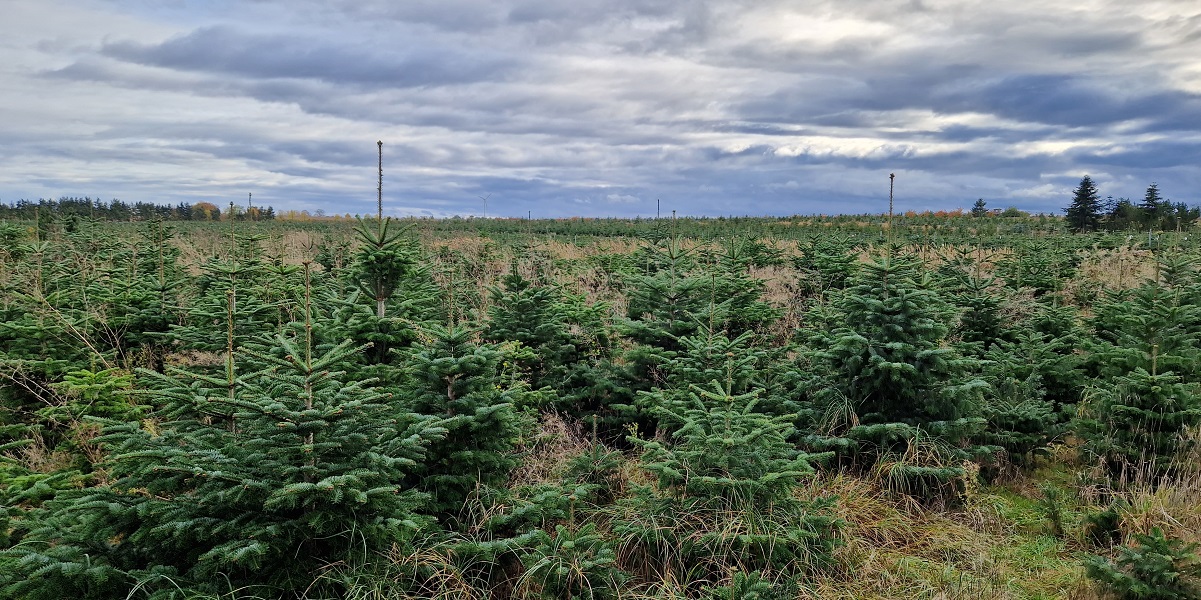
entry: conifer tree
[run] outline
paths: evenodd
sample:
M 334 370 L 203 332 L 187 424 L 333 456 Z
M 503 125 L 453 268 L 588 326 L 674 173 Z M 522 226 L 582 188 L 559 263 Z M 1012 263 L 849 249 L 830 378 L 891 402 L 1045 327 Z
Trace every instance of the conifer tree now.
M 982 404 L 982 416 L 988 421 L 988 428 L 976 437 L 981 442 L 1004 449 L 1011 463 L 1021 466 L 1028 465 L 1034 456 L 1044 453 L 1048 444 L 1063 432 L 1066 418 L 1046 392 L 1043 373 L 1063 368 L 1060 355 L 1047 348 L 1045 336 L 1036 332 L 1018 332 L 1016 342 L 1000 342 L 988 350 L 984 377 L 990 386 Z
M 248 345 L 238 354 L 254 367 L 233 380 L 171 368 L 166 374 L 145 371 L 151 403 L 160 407 L 147 421 L 110 424 L 103 439 L 112 449 L 105 467 L 111 479 L 106 485 L 58 497 L 43 510 L 40 526 L 29 533 L 23 544 L 4 553 L 0 563 L 13 566 L 0 580 L 10 598 L 119 598 L 137 587 L 153 597 L 174 597 L 178 587 L 212 595 L 229 586 L 279 597 L 296 597 L 305 591 L 322 593 L 314 575 L 326 564 L 366 560 L 370 554 L 410 540 L 427 526 L 419 511 L 425 500 L 420 492 L 401 485 L 421 465 L 425 446 L 445 433 L 437 419 L 403 411 L 363 381 L 348 381 L 341 369 L 359 349 L 346 342 L 330 347 L 316 346 L 312 316 L 281 334 Z
M 514 450 L 523 427 L 516 406 L 523 401 L 524 388 L 503 379 L 501 369 L 505 354 L 497 347 L 475 342 L 479 332 L 477 327 L 461 324 L 448 326 L 430 325 L 423 329 L 424 343 L 408 351 L 404 357 L 408 397 L 405 404 L 412 411 L 438 419 L 447 435 L 429 444 L 425 462 L 411 477 L 412 484 L 429 495 L 429 511 L 447 517 L 455 516 L 470 496 L 483 488 L 502 483 L 518 462 Z
M 1064 281 L 1074 276 L 1080 258 L 1073 253 L 1043 242 L 1023 242 L 1014 247 L 1011 255 L 998 261 L 998 270 L 1007 287 L 1016 290 L 1031 288 L 1036 298 L 1053 297 L 1061 290 Z
M 796 370 L 786 357 L 792 346 L 768 347 L 762 337 L 748 331 L 732 339 L 724 332 L 705 327 L 695 335 L 681 338 L 681 350 L 665 363 L 665 383 L 650 393 L 641 393 L 636 403 L 642 412 L 663 414 L 660 404 L 671 405 L 676 402 L 685 400 L 692 392 L 693 386 L 705 386 L 713 381 L 727 380 L 731 394 L 737 395 L 755 391 L 758 395 L 756 410 L 770 416 L 788 416 L 800 423 L 811 424 L 813 416 L 808 406 L 800 402 L 804 376 Z
M 647 436 L 654 436 L 657 418 L 636 393 L 667 385 L 667 363 L 682 350 L 682 340 L 706 330 L 723 331 L 732 336 L 759 329 L 776 318 L 776 312 L 759 299 L 762 283 L 750 277 L 747 269 L 751 258 L 733 246 L 716 258 L 715 264 L 706 269 L 675 235 L 664 238 L 660 245 L 645 247 L 646 274 L 631 276 L 627 304 L 627 320 L 622 324 L 621 331 L 638 344 L 624 356 L 630 367 L 627 374 L 628 390 L 635 392 L 635 398 L 620 398 L 610 406 Z
M 828 290 L 842 289 L 848 280 L 858 269 L 859 263 L 856 243 L 848 238 L 822 235 L 814 237 L 798 245 L 802 255 L 793 259 L 794 265 L 806 275 L 803 281 L 810 293 L 820 294 Z
M 1080 420 L 1079 429 L 1086 440 L 1085 451 L 1088 456 L 1098 458 L 1116 482 L 1132 482 L 1140 478 L 1156 484 L 1161 476 L 1173 475 L 1179 467 L 1179 455 L 1191 447 L 1181 433 L 1201 423 L 1201 391 L 1196 383 L 1185 384 L 1176 373 L 1158 371 L 1154 348 L 1149 371 L 1140 366 L 1129 373 L 1118 376 L 1105 387 L 1096 389 L 1085 418 Z
M 710 302 L 706 310 L 709 314 L 705 320 L 710 328 L 718 327 L 734 337 L 749 331 L 760 331 L 780 317 L 778 311 L 762 300 L 764 282 L 752 276 L 750 268 L 783 262 L 782 252 L 757 240 L 749 238 L 734 238 L 724 242 L 720 252 L 716 255 L 712 269 L 708 269 L 709 281 L 706 295 Z
M 1170 473 L 1177 453 L 1183 450 L 1179 442 L 1182 432 L 1201 421 L 1201 403 L 1196 385 L 1201 382 L 1201 349 L 1197 346 L 1201 331 L 1201 314 L 1196 303 L 1199 289 L 1189 260 L 1172 259 L 1160 265 L 1161 281 L 1149 281 L 1134 289 L 1110 293 L 1097 308 L 1091 323 L 1097 336 L 1091 346 L 1091 369 L 1096 378 L 1089 407 L 1089 417 L 1080 421 L 1080 432 L 1086 440 L 1085 451 L 1103 461 L 1110 476 L 1119 481 L 1140 474 L 1156 478 Z
M 530 351 L 529 358 L 517 358 L 518 365 L 527 378 L 532 390 L 548 390 L 556 395 L 556 405 L 576 418 L 597 410 L 595 396 L 603 394 L 602 365 L 610 356 L 609 340 L 600 314 L 608 305 L 586 306 L 582 298 L 567 297 L 560 288 L 552 286 L 538 286 L 513 271 L 503 279 L 503 287 L 492 287 L 488 323 L 483 332 L 485 339 L 498 343 L 517 342 Z
M 660 391 L 651 393 L 660 400 L 653 403 L 670 433 L 660 439 L 630 438 L 643 451 L 642 466 L 657 479 L 655 485 L 641 489 L 623 505 L 622 518 L 614 525 L 615 533 L 627 541 L 627 551 L 653 563 L 648 566 L 686 582 L 693 577 L 704 579 L 735 565 L 746 570 L 770 569 L 784 580 L 796 577 L 829 561 L 838 521 L 825 514 L 829 501 L 803 502 L 791 493 L 814 472 L 813 463 L 830 457 L 799 452 L 787 439 L 796 415 L 769 416 L 757 410 L 758 388 L 742 394 L 731 393 L 736 365 L 730 360 L 725 383 L 713 381 L 707 386 L 691 386 L 687 397 L 669 396 Z
M 1083 232 L 1096 231 L 1099 227 L 1100 223 L 1101 205 L 1099 193 L 1095 184 L 1089 175 L 1085 175 L 1074 191 L 1072 203 L 1065 210 L 1066 219 L 1069 229 L 1076 232 Z
M 340 334 L 367 346 L 362 361 L 366 368 L 359 368 L 361 375 L 375 377 L 388 384 L 396 384 L 393 380 L 397 370 L 385 367 L 392 364 L 396 356 L 393 350 L 406 348 L 417 339 L 416 325 L 440 317 L 436 290 L 430 279 L 428 267 L 420 263 L 420 253 L 405 229 L 387 217 L 373 229 L 368 222 L 361 220 L 356 230 L 360 245 L 349 268 L 355 283 L 355 291 L 339 302 L 334 315 Z
M 1155 229 L 1159 228 L 1165 202 L 1160 194 L 1156 183 L 1152 183 L 1147 189 L 1143 200 L 1138 207 L 1141 212 L 1141 220 L 1144 226 Z
M 1198 345 L 1201 338 L 1201 308 L 1197 303 L 1201 288 L 1183 281 L 1177 286 L 1151 281 L 1131 290 L 1120 290 L 1109 294 L 1099 303 L 1090 322 L 1096 338 L 1092 345 L 1091 370 L 1102 380 L 1125 374 L 1138 367 L 1150 370 L 1151 347 L 1157 347 L 1158 364 L 1161 372 L 1172 371 L 1190 381 L 1201 382 L 1201 349 Z M 1172 267 L 1173 279 L 1185 279 L 1186 275 L 1175 271 L 1189 268 L 1182 263 Z
M 823 415 L 820 434 L 809 439 L 818 448 L 841 448 L 843 460 L 871 465 L 886 455 L 901 455 L 921 441 L 932 442 L 943 456 L 933 465 L 907 465 L 907 480 L 941 483 L 963 474 L 958 462 L 982 454 L 986 449 L 970 445 L 972 436 L 984 428 L 979 402 L 988 384 L 974 375 L 981 369 L 978 360 L 963 356 L 945 344 L 953 311 L 932 287 L 932 281 L 912 258 L 897 256 L 890 252 L 863 266 L 846 290 L 832 301 L 833 310 L 823 315 L 829 330 L 817 329 L 810 340 L 809 362 L 815 376 L 810 388 L 817 413 Z
M 170 334 L 159 336 L 173 342 L 176 351 L 220 352 L 226 350 L 227 331 L 232 330 L 237 346 L 256 336 L 275 330 L 279 319 L 278 306 L 263 296 L 264 287 L 260 285 L 264 277 L 265 267 L 259 256 L 244 256 L 244 258 L 212 259 L 201 266 L 202 273 L 195 283 L 195 296 L 188 304 L 182 325 L 172 324 Z
M 692 251 L 686 248 L 678 238 L 672 237 L 663 241 L 662 245 L 646 246 L 644 252 L 646 265 L 642 274 L 630 276 L 628 281 L 627 316 L 629 320 L 624 327 L 624 333 L 641 345 L 670 351 L 677 349 L 676 340 L 695 331 L 699 324 L 694 316 L 703 311 L 709 300 L 699 293 L 705 286 L 705 278 L 694 274 L 695 264 Z
M 989 213 L 986 202 L 980 197 L 973 205 L 970 211 L 971 216 L 978 218 L 988 216 Z
M 997 278 L 983 272 L 981 263 L 983 259 L 977 249 L 964 248 L 958 250 L 956 255 L 939 267 L 937 274 L 940 280 L 940 286 L 949 301 L 959 308 L 960 314 L 952 333 L 958 339 L 960 348 L 965 353 L 980 357 L 996 342 L 1011 338 L 1010 333 L 1002 322 L 1000 311 L 1002 300 L 994 291 L 998 283 Z
M 83 292 L 89 306 L 95 306 L 88 311 L 98 345 L 113 355 L 113 363 L 130 368 L 143 365 L 160 371 L 169 346 L 162 335 L 181 318 L 179 290 L 183 287 L 183 272 L 177 261 L 181 251 L 169 242 L 175 237 L 175 229 L 156 219 L 147 223 L 139 230 L 137 240 L 130 244 L 114 245 L 99 254 L 110 258 L 95 266 L 96 271 L 87 277 Z M 97 245 L 92 226 L 74 236 L 91 248 Z

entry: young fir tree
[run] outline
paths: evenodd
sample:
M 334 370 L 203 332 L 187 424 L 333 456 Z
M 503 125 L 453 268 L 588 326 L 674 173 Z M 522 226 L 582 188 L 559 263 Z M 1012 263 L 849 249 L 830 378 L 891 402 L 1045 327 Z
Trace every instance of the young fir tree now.
M 1182 446 L 1182 433 L 1201 421 L 1201 403 L 1196 385 L 1201 382 L 1201 312 L 1197 304 L 1201 294 L 1191 260 L 1177 257 L 1160 263 L 1158 281 L 1145 282 L 1137 288 L 1110 293 L 1097 308 L 1091 323 L 1097 336 L 1091 345 L 1090 369 L 1096 378 L 1087 417 L 1080 422 L 1080 431 L 1086 442 L 1084 450 L 1102 461 L 1111 477 L 1118 480 L 1150 475 L 1154 480 L 1173 471 L 1176 455 L 1187 448 Z
M 362 220 L 356 230 L 360 245 L 346 269 L 348 276 L 341 281 L 345 286 L 337 296 L 326 300 L 332 307 L 332 332 L 340 337 L 353 340 L 365 348 L 356 364 L 347 367 L 356 376 L 376 379 L 393 393 L 402 394 L 403 369 L 396 366 L 397 352 L 406 350 L 418 340 L 418 328 L 426 324 L 439 321 L 444 317 L 438 290 L 431 277 L 428 265 L 422 263 L 419 247 L 390 217 L 374 226 Z
M 1131 290 L 1120 290 L 1108 293 L 1096 307 L 1090 323 L 1096 338 L 1092 344 L 1090 371 L 1102 381 L 1125 374 L 1138 366 L 1148 370 L 1152 346 L 1157 347 L 1159 371 L 1173 371 L 1190 382 L 1201 381 L 1201 308 L 1197 305 L 1201 298 L 1201 287 L 1192 281 L 1195 276 L 1188 261 L 1173 260 L 1159 267 L 1164 276 L 1163 281 L 1148 281 Z
M 954 312 L 933 288 L 931 280 L 914 259 L 888 253 L 865 265 L 846 290 L 832 301 L 832 310 L 824 313 L 829 329 L 816 329 L 810 340 L 809 362 L 815 375 L 811 389 L 816 411 L 823 415 L 819 434 L 811 437 L 809 442 L 820 448 L 840 448 L 843 461 L 871 465 L 887 456 L 895 457 L 912 452 L 916 444 L 929 443 L 938 457 L 928 464 L 899 461 L 892 471 L 896 478 L 913 489 L 935 486 L 964 474 L 959 464 L 988 450 L 971 445 L 971 438 L 986 426 L 980 411 L 981 398 L 988 385 L 976 376 L 980 369 L 979 360 L 963 356 L 945 343 Z
M 265 266 L 258 256 L 251 255 L 240 259 L 212 259 L 201 266 L 202 272 L 195 282 L 194 296 L 188 303 L 182 324 L 171 324 L 169 333 L 156 336 L 171 343 L 175 351 L 221 352 L 226 349 L 227 330 L 232 329 L 236 345 L 240 345 L 253 337 L 278 330 L 279 307 L 263 296 Z
M 670 352 L 677 349 L 677 340 L 696 331 L 699 325 L 696 315 L 701 314 L 709 304 L 709 298 L 700 292 L 706 288 L 707 278 L 696 272 L 696 263 L 692 250 L 685 248 L 679 239 L 673 236 L 664 240 L 661 244 L 649 245 L 643 248 L 642 258 L 645 263 L 642 274 L 628 276 L 627 320 L 623 327 L 623 333 L 641 346 Z M 647 357 L 646 375 L 657 374 L 656 364 L 661 361 Z
M 805 276 L 802 283 L 810 294 L 822 294 L 828 290 L 835 290 L 844 288 L 849 278 L 855 274 L 859 266 L 857 243 L 849 238 L 823 235 L 816 236 L 798 244 L 802 255 L 793 259 L 794 266 Z
M 174 324 L 178 323 L 182 315 L 178 307 L 184 275 L 178 261 L 180 250 L 170 243 L 176 231 L 159 220 L 146 223 L 139 231 L 138 239 L 132 243 L 116 247 L 104 254 L 112 259 L 96 266 L 96 271 L 84 277 L 86 298 L 97 308 L 90 311 L 98 345 L 103 345 L 103 350 L 112 354 L 114 363 L 129 368 L 140 366 L 161 370 L 169 347 L 163 335 Z M 94 236 L 90 226 L 85 234 L 82 230 L 76 237 Z
M 1073 277 L 1080 260 L 1074 253 L 1044 242 L 1023 242 L 1015 246 L 1011 254 L 997 263 L 997 269 L 1006 286 L 1019 291 L 1028 288 L 1032 290 L 1035 298 L 1054 297 L 1062 288 L 1063 282 Z
M 393 357 L 390 349 L 403 347 L 415 339 L 414 331 L 398 318 L 389 319 L 389 300 L 410 280 L 420 272 L 418 252 L 406 235 L 406 229 L 394 225 L 392 218 L 387 218 L 373 229 L 367 221 L 360 221 L 357 231 L 360 246 L 355 255 L 352 268 L 363 299 L 374 312 L 369 315 L 359 314 L 353 320 L 354 339 L 372 343 L 365 360 L 369 364 L 389 364 Z
M 729 357 L 724 384 L 714 380 L 704 387 L 692 385 L 686 398 L 656 390 L 657 402 L 652 403 L 669 433 L 658 439 L 629 438 L 631 442 L 643 450 L 642 465 L 655 479 L 655 485 L 640 488 L 624 504 L 613 531 L 625 541 L 626 553 L 649 568 L 684 583 L 724 578 L 729 569 L 770 570 L 782 580 L 798 577 L 829 560 L 838 521 L 826 514 L 830 501 L 802 502 L 792 492 L 815 471 L 812 463 L 830 457 L 800 452 L 788 441 L 795 415 L 771 416 L 757 410 L 759 389 L 740 394 L 732 393 L 736 372 L 744 367 Z
M 712 267 L 708 269 L 709 281 L 706 292 L 711 304 L 706 308 L 708 328 L 718 327 L 732 336 L 738 336 L 745 332 L 761 331 L 779 318 L 779 312 L 762 300 L 764 282 L 751 274 L 751 268 L 783 263 L 782 252 L 754 238 L 734 238 L 725 241 L 714 258 Z
M 1011 333 L 1003 322 L 1000 314 L 1002 298 L 995 293 L 999 279 L 983 271 L 982 263 L 985 259 L 976 248 L 962 248 L 937 270 L 941 288 L 951 303 L 959 309 L 959 318 L 952 332 L 962 351 L 973 356 L 980 357 L 996 342 L 1012 338 Z
M 635 393 L 635 398 L 623 398 L 611 406 L 629 423 L 633 423 L 645 436 L 654 436 L 657 417 L 636 394 L 667 384 L 666 365 L 683 349 L 682 340 L 706 330 L 723 331 L 732 336 L 761 329 L 778 316 L 774 310 L 759 299 L 762 283 L 750 277 L 747 270 L 750 256 L 729 250 L 718 256 L 712 265 L 704 265 L 696 260 L 692 251 L 684 248 L 679 239 L 672 235 L 658 245 L 645 248 L 647 274 L 630 277 L 626 320 L 621 331 L 638 344 L 626 354 L 628 389 Z
M 1159 372 L 1153 347 L 1149 371 L 1140 366 L 1129 373 L 1117 377 L 1106 386 L 1095 390 L 1084 417 L 1078 422 L 1078 429 L 1086 441 L 1083 452 L 1100 461 L 1115 482 L 1143 481 L 1154 484 L 1162 477 L 1175 475 L 1181 466 L 1180 455 L 1191 448 L 1191 441 L 1181 434 L 1201 423 L 1201 391 L 1196 383 L 1185 384 L 1178 375 L 1170 372 Z
M 1016 328 L 1019 332 L 1014 342 L 1018 346 L 1005 348 L 1019 361 L 1014 365 L 1016 377 L 1027 378 L 1031 372 L 1037 371 L 1047 398 L 1052 404 L 1061 424 L 1065 424 L 1070 421 L 1087 385 L 1087 377 L 1083 367 L 1085 360 L 1081 350 L 1085 348 L 1084 335 L 1077 308 L 1066 305 L 1057 306 L 1040 303 L 1033 314 Z
M 506 354 L 496 346 L 477 343 L 478 328 L 468 325 L 429 326 L 424 329 L 422 343 L 404 354 L 407 397 L 404 401 L 409 410 L 438 419 L 447 435 L 429 444 L 426 460 L 411 476 L 412 485 L 428 494 L 430 512 L 452 519 L 459 513 L 470 496 L 485 488 L 503 483 L 518 462 L 514 452 L 523 428 L 517 405 L 523 402 L 524 387 L 505 380 L 501 369 Z
M 445 433 L 437 419 L 402 410 L 366 382 L 347 380 L 341 368 L 359 349 L 346 342 L 329 348 L 315 345 L 312 317 L 280 334 L 246 346 L 236 375 L 232 357 L 223 378 L 171 368 L 165 375 L 146 371 L 150 402 L 159 407 L 149 420 L 110 425 L 103 439 L 112 451 L 105 464 L 109 483 L 56 498 L 41 511 L 40 524 L 17 546 L 0 554 L 0 586 L 10 598 L 122 598 L 136 589 L 153 598 L 220 593 L 231 588 L 281 598 L 340 594 L 336 582 L 317 575 L 324 566 L 341 562 L 355 564 L 423 532 L 427 520 L 421 517 L 422 493 L 402 485 L 422 463 L 425 446 Z
M 665 384 L 651 393 L 639 394 L 638 404 L 643 411 L 663 414 L 659 405 L 663 403 L 669 405 L 686 399 L 692 392 L 693 386 L 705 386 L 710 382 L 726 379 L 731 393 L 737 395 L 756 391 L 759 395 L 755 409 L 768 415 L 793 417 L 797 423 L 812 423 L 812 413 L 800 400 L 804 376 L 795 369 L 786 356 L 793 348 L 789 346 L 768 347 L 761 337 L 749 331 L 731 339 L 725 332 L 704 328 L 695 335 L 681 338 L 681 351 L 669 359 L 665 366 Z
M 603 375 L 599 370 L 610 354 L 609 342 L 601 314 L 608 305 L 586 306 L 582 298 L 565 296 L 560 288 L 552 286 L 538 286 L 514 272 L 503 278 L 503 287 L 492 287 L 488 322 L 483 334 L 485 339 L 497 343 L 516 342 L 529 351 L 528 358 L 516 358 L 517 365 L 534 390 L 546 390 L 556 395 L 555 406 L 574 417 L 581 418 L 594 414 L 598 408 L 596 399 L 604 393 Z
M 1060 356 L 1045 348 L 1043 335 L 1035 332 L 1019 332 L 1017 342 L 1001 342 L 991 347 L 987 354 L 983 376 L 990 386 L 982 404 L 982 414 L 989 426 L 976 438 L 981 442 L 1004 449 L 1011 463 L 1021 466 L 1027 466 L 1035 455 L 1043 454 L 1049 443 L 1064 431 L 1063 420 L 1043 385 L 1043 372 L 1055 369 Z

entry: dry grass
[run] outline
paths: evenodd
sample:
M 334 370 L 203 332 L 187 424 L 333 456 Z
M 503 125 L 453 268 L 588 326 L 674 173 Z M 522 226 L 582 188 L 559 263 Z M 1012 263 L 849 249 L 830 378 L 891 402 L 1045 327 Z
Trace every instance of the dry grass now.
M 955 511 L 937 511 L 926 509 L 907 496 L 890 494 L 872 481 L 840 474 L 816 477 L 804 490 L 805 496 L 838 496 L 837 515 L 848 524 L 843 533 L 845 544 L 837 553 L 841 568 L 818 578 L 804 598 L 951 599 L 1085 598 L 1089 592 L 1074 553 L 1060 540 L 1019 530 L 1011 525 L 1004 498 L 991 491 L 981 491 L 968 498 L 966 507 Z
M 28 442 L 4 453 L 5 457 L 32 473 L 51 473 L 69 468 L 73 463 L 76 457 L 70 452 L 51 448 L 40 433 L 34 432 L 28 434 Z
M 770 334 L 773 338 L 780 340 L 788 340 L 801 325 L 803 317 L 809 306 L 801 273 L 793 268 L 781 266 L 768 266 L 749 268 L 749 276 L 763 282 L 762 300 L 780 311 L 781 318 L 772 324 Z
M 522 463 L 511 475 L 510 485 L 516 487 L 559 482 L 570 460 L 591 448 L 595 444 L 579 427 L 557 413 L 545 413 L 541 416 L 536 435 L 517 450 L 524 455 Z
M 1156 261 L 1151 251 L 1127 247 L 1123 247 L 1111 250 L 1099 249 L 1086 254 L 1078 267 L 1076 277 L 1067 283 L 1068 293 L 1082 285 L 1099 284 L 1105 289 L 1116 290 L 1133 288 L 1156 277 Z
M 1155 480 L 1152 476 L 1144 475 L 1131 482 L 1125 482 L 1118 490 L 1112 491 L 1111 495 L 1125 501 L 1125 506 L 1120 511 L 1122 532 L 1126 544 L 1133 543 L 1135 534 L 1150 534 L 1153 528 L 1159 528 L 1169 537 L 1180 539 L 1188 543 L 1201 543 L 1201 427 L 1195 427 L 1184 435 L 1193 442 L 1192 448 L 1175 460 L 1176 467 L 1174 475 L 1169 479 Z
M 185 351 L 168 353 L 165 357 L 164 361 L 166 365 L 174 366 L 183 368 L 206 367 L 218 367 L 226 364 L 226 354 L 223 352 L 212 352 L 197 350 L 187 350 Z

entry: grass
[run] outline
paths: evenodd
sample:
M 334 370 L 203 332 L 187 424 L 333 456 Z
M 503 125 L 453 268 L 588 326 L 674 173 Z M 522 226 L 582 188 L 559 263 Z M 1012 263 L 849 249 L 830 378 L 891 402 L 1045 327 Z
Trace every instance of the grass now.
M 981 488 L 965 498 L 963 507 L 952 510 L 928 510 L 906 497 L 888 493 L 872 482 L 844 475 L 820 477 L 808 487 L 814 493 L 838 495 L 839 516 L 848 523 L 844 546 L 839 552 L 840 568 L 817 582 L 808 598 L 928 598 L 932 599 L 1091 598 L 1080 562 L 1082 551 L 1073 541 L 1051 536 L 1041 498 L 1027 494 L 1034 482 L 1024 478 Z M 1070 523 L 1079 522 L 1081 505 L 1071 502 L 1063 508 Z

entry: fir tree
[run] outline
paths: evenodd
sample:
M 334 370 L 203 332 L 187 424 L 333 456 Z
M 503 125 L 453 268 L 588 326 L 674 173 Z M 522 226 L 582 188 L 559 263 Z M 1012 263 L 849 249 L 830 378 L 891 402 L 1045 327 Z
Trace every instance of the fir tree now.
M 811 238 L 807 241 L 798 244 L 802 254 L 794 259 L 794 266 L 805 275 L 803 283 L 810 293 L 821 294 L 827 290 L 844 288 L 848 279 L 859 269 L 858 245 L 851 239 L 824 235 Z
M 1111 477 L 1120 481 L 1141 474 L 1158 478 L 1172 473 L 1177 454 L 1183 450 L 1181 434 L 1201 421 L 1201 402 L 1196 385 L 1201 382 L 1201 348 L 1197 347 L 1201 329 L 1201 312 L 1196 304 L 1200 293 L 1190 259 L 1170 259 L 1159 264 L 1160 281 L 1149 281 L 1132 290 L 1113 292 L 1098 306 L 1091 322 L 1097 336 L 1091 347 L 1090 367 L 1096 378 L 1089 407 L 1089 418 L 1080 421 L 1080 431 L 1086 440 L 1085 451 L 1103 461 Z
M 1071 205 L 1065 209 L 1067 225 L 1072 231 L 1079 232 L 1095 231 L 1099 228 L 1100 222 L 1101 206 L 1099 193 L 1095 184 L 1089 176 L 1085 175 L 1075 189 Z
M 1141 212 L 1141 220 L 1145 227 L 1156 229 L 1160 227 L 1165 206 L 1165 202 L 1158 190 L 1157 184 L 1153 183 L 1147 188 L 1143 201 L 1138 206 Z
M 804 502 L 795 498 L 791 492 L 814 472 L 813 463 L 830 457 L 800 452 L 787 440 L 795 415 L 770 416 L 756 410 L 758 390 L 736 395 L 730 392 L 736 365 L 730 364 L 725 384 L 714 381 L 704 387 L 692 386 L 687 398 L 670 398 L 659 391 L 660 401 L 654 403 L 664 423 L 672 423 L 669 434 L 663 439 L 630 438 L 643 451 L 642 466 L 656 478 L 655 486 L 642 488 L 623 505 L 623 517 L 614 527 L 616 533 L 627 540 L 627 551 L 659 564 L 646 565 L 665 573 L 691 565 L 705 565 L 708 570 L 672 573 L 682 581 L 710 576 L 734 564 L 747 569 L 770 569 L 786 578 L 796 577 L 827 562 L 835 544 L 834 534 L 839 522 L 825 514 L 829 501 Z
M 355 338 L 372 343 L 366 361 L 370 364 L 388 364 L 392 361 L 391 348 L 402 347 L 414 337 L 398 319 L 388 319 L 388 302 L 407 280 L 419 273 L 417 251 L 405 236 L 406 229 L 394 226 L 392 219 L 388 218 L 379 223 L 374 232 L 365 221 L 360 221 L 357 231 L 361 244 L 356 254 L 352 269 L 364 299 L 374 304 L 374 318 L 362 316 L 355 320 L 357 324 Z
M 1044 339 L 1036 334 L 1013 344 L 1000 344 L 989 351 L 984 376 L 990 387 L 982 403 L 982 414 L 989 426 L 976 438 L 983 443 L 1004 449 L 1011 463 L 1021 466 L 1027 466 L 1035 455 L 1044 454 L 1047 447 L 1063 430 L 1061 415 L 1047 395 L 1040 370 L 1046 366 L 1042 363 L 1030 364 L 1044 357 L 1028 342 L 1033 339 L 1036 345 Z M 1027 349 L 1034 350 L 1029 354 L 1022 353 Z
M 973 205 L 970 211 L 971 216 L 978 218 L 988 216 L 989 212 L 985 201 L 980 197 Z
M 777 317 L 776 311 L 760 300 L 762 282 L 750 277 L 747 270 L 751 259 L 733 245 L 715 259 L 717 264 L 705 271 L 694 258 L 692 251 L 685 248 L 677 237 L 664 239 L 663 245 L 645 248 L 648 274 L 632 277 L 627 306 L 628 319 L 622 326 L 622 332 L 639 344 L 627 353 L 629 390 L 639 392 L 666 385 L 666 366 L 682 349 L 682 340 L 706 330 L 723 331 L 732 336 L 760 329 Z M 611 406 L 647 435 L 654 435 L 657 420 L 653 411 L 646 410 L 645 403 L 635 397 Z
M 430 444 L 423 467 L 414 472 L 411 483 L 429 494 L 429 511 L 442 516 L 454 517 L 470 496 L 485 487 L 501 484 L 518 462 L 514 452 L 523 425 L 515 406 L 523 401 L 524 388 L 502 379 L 501 367 L 505 354 L 495 346 L 477 343 L 478 328 L 466 325 L 432 326 L 424 328 L 424 343 L 406 353 L 405 367 L 408 380 L 406 405 L 415 412 L 437 418 L 447 433 L 443 438 Z
M 979 455 L 987 449 L 971 446 L 970 439 L 985 426 L 979 404 L 988 384 L 974 376 L 981 369 L 977 360 L 963 356 L 945 344 L 953 311 L 932 287 L 931 280 L 912 259 L 886 254 L 865 265 L 844 293 L 833 300 L 833 310 L 823 314 L 829 331 L 817 330 L 810 341 L 810 364 L 815 376 L 810 388 L 817 413 L 823 414 L 820 434 L 809 439 L 818 448 L 842 448 L 842 459 L 872 465 L 885 456 L 899 456 L 913 450 L 914 444 L 932 442 L 942 456 L 933 465 L 905 464 L 903 480 L 944 482 L 963 474 L 958 462 Z
M 490 290 L 492 298 L 488 323 L 483 333 L 486 339 L 495 342 L 516 342 L 530 351 L 528 359 L 516 359 L 533 390 L 547 390 L 556 395 L 556 406 L 579 418 L 598 409 L 594 398 L 603 393 L 600 368 L 609 357 L 609 341 L 600 314 L 608 305 L 586 306 L 582 298 L 566 297 L 558 287 L 536 285 L 514 272 L 503 278 L 503 288 L 495 287 Z
M 339 337 L 351 339 L 365 348 L 357 364 L 348 367 L 356 376 L 376 379 L 395 393 L 400 394 L 403 368 L 396 368 L 397 352 L 406 350 L 418 340 L 418 327 L 445 318 L 439 291 L 432 279 L 429 266 L 421 261 L 421 255 L 414 241 L 406 235 L 407 229 L 401 228 L 389 218 L 370 228 L 369 222 L 361 221 L 355 231 L 361 243 L 346 270 L 350 289 L 343 288 L 337 298 L 329 298 L 326 303 L 332 307 L 332 332 Z
M 1116 482 L 1132 482 L 1142 478 L 1156 484 L 1161 477 L 1174 474 L 1179 467 L 1179 455 L 1192 446 L 1181 434 L 1201 422 L 1201 392 L 1196 384 L 1184 384 L 1178 375 L 1170 372 L 1159 373 L 1153 356 L 1150 372 L 1138 366 L 1131 373 L 1117 377 L 1107 387 L 1096 389 L 1085 418 L 1077 425 L 1086 441 L 1085 451 L 1088 456 L 1098 458 Z
M 239 354 L 256 367 L 233 381 L 172 368 L 165 374 L 142 372 L 152 387 L 151 402 L 161 407 L 147 421 L 110 425 L 103 439 L 113 451 L 105 464 L 111 483 L 57 498 L 43 511 L 41 525 L 0 559 L 15 568 L 3 578 L 3 589 L 14 598 L 122 598 L 136 586 L 154 597 L 172 597 L 179 585 L 203 593 L 219 593 L 224 586 L 253 589 L 280 597 L 294 597 L 332 583 L 315 581 L 315 575 L 325 564 L 360 561 L 394 544 L 403 544 L 423 530 L 422 493 L 401 486 L 421 464 L 425 445 L 444 434 L 438 420 L 399 410 L 364 381 L 347 381 L 341 368 L 359 349 L 346 342 L 326 349 L 315 345 L 311 318 L 280 335 L 251 344 Z
M 965 353 L 980 357 L 995 343 L 1011 337 L 1000 316 L 1001 300 L 993 290 L 997 287 L 998 279 L 983 272 L 981 263 L 984 259 L 977 254 L 975 249 L 961 249 L 956 256 L 944 263 L 938 270 L 940 285 L 949 300 L 960 309 L 959 319 L 953 331 Z

